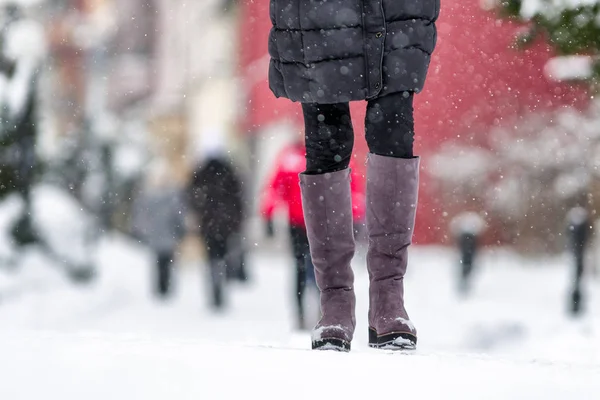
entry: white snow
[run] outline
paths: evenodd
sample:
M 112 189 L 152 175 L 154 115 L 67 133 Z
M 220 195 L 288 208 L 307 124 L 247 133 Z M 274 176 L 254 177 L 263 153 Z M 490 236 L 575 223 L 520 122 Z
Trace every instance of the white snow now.
M 496 169 L 494 154 L 485 149 L 477 147 L 466 147 L 451 143 L 443 145 L 439 152 L 431 156 L 425 166 L 426 170 L 433 176 L 448 183 L 459 183 L 468 181 L 475 185 L 485 182 L 490 172 Z M 468 163 L 463 161 L 468 159 Z
M 50 185 L 37 185 L 33 191 L 32 212 L 34 223 L 37 229 L 48 241 L 50 246 L 56 251 L 58 255 L 79 265 L 89 263 L 90 249 L 88 245 L 89 233 L 93 223 L 88 212 L 84 211 L 74 197 L 70 196 L 65 192 Z
M 8 4 L 18 4 L 24 7 L 35 6 L 37 6 L 44 3 L 46 1 L 44 0 L 0 0 L 0 6 L 2 6 Z
M 593 72 L 593 67 L 592 58 L 588 56 L 566 56 L 554 57 L 549 60 L 544 67 L 544 72 L 545 76 L 552 80 L 558 81 L 571 80 L 577 80 L 586 79 L 592 76 Z
M 260 398 L 265 399 L 300 399 L 309 397 L 356 398 L 401 396 L 422 399 L 595 399 L 600 391 L 600 339 L 598 317 L 597 279 L 586 285 L 586 316 L 576 321 L 565 314 L 570 272 L 568 257 L 528 260 L 503 251 L 485 252 L 481 255 L 482 268 L 476 276 L 472 297 L 465 299 L 454 293 L 455 253 L 445 248 L 414 248 L 406 281 L 407 306 L 420 335 L 418 351 L 405 355 L 367 348 L 367 275 L 364 262 L 355 261 L 357 300 L 357 329 L 351 354 L 309 351 L 311 335 L 292 332 L 292 264 L 288 255 L 268 248 L 251 253 L 252 285 L 234 285 L 229 313 L 220 317 L 207 311 L 201 264 L 180 263 L 176 296 L 163 304 L 150 296 L 151 257 L 145 250 L 116 235 L 105 240 L 99 252 L 100 272 L 97 282 L 75 287 L 41 257 L 34 257 L 19 271 L 0 270 L 0 396 L 5 399 L 214 399 Z M 12 296 L 2 297 L 10 283 Z
M 414 332 L 416 329 L 414 325 L 410 320 L 400 317 L 396 318 L 396 320 L 407 326 L 410 330 Z
M 327 325 L 325 326 L 320 326 L 320 327 L 313 330 L 311 336 L 311 340 L 314 341 L 318 341 L 323 339 L 323 336 L 322 336 L 325 331 L 333 331 L 337 330 L 343 332 L 347 331 L 346 330 L 343 326 L 339 325 Z
M 600 0 L 523 0 L 521 8 L 521 15 L 526 19 L 530 19 L 536 14 L 540 13 L 549 16 L 557 16 L 561 10 L 570 9 L 574 9 L 581 6 L 591 6 L 598 3 Z
M 509 226 L 514 223 L 521 227 L 525 215 L 533 211 L 551 207 L 557 210 L 570 207 L 569 202 L 586 192 L 600 173 L 600 102 L 594 99 L 586 111 L 579 111 L 572 107 L 566 107 L 552 111 L 540 111 L 506 121 L 501 125 L 484 132 L 488 139 L 489 150 L 467 144 L 449 143 L 441 146 L 437 153 L 429 158 L 424 170 L 435 178 L 443 193 L 450 201 L 444 202 L 444 206 L 449 208 L 460 203 L 469 204 L 474 200 L 481 201 L 484 209 L 491 215 Z

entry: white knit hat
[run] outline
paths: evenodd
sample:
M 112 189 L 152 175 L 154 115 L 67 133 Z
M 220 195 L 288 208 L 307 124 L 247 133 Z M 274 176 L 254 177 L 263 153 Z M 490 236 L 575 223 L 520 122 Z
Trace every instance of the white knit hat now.
M 226 154 L 227 150 L 226 139 L 224 132 L 220 128 L 212 127 L 204 130 L 199 138 L 198 137 L 195 155 L 197 160 L 202 160 Z

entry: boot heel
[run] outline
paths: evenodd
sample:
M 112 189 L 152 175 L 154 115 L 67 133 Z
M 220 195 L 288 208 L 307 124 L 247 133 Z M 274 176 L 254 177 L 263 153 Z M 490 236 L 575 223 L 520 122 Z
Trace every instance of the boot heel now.
M 369 347 L 375 348 L 379 347 L 377 345 L 378 341 L 377 339 L 377 335 L 376 331 L 372 328 L 369 327 Z
M 373 328 L 369 328 L 369 347 L 390 350 L 416 350 L 417 337 L 407 332 L 397 332 L 379 336 Z

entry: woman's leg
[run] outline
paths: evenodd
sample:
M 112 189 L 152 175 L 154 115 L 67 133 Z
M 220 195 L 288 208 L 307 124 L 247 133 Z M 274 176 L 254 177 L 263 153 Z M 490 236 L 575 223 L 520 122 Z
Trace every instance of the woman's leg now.
M 412 93 L 399 93 L 381 98 L 369 102 L 366 121 L 366 136 L 370 151 L 367 167 L 367 185 L 366 189 L 367 203 L 367 233 L 369 237 L 369 247 L 367 255 L 367 265 L 370 277 L 369 338 L 370 346 L 397 349 L 407 349 L 416 347 L 416 330 L 410 320 L 404 306 L 404 292 L 403 279 L 407 269 L 408 255 L 407 249 L 412 240 L 417 203 L 418 185 L 419 159 L 413 156 L 414 125 L 413 120 Z
M 413 93 L 409 92 L 401 92 L 376 99 L 368 102 L 365 124 L 366 139 L 370 152 L 377 155 L 396 158 L 413 158 L 414 129 L 413 106 Z
M 354 142 L 354 135 L 348 102 L 338 104 L 302 104 L 305 126 L 305 137 L 307 166 L 305 174 L 313 175 L 339 171 L 349 168 Z
M 353 337 L 355 325 L 355 298 L 353 286 L 354 277 L 350 264 L 355 248 L 353 228 L 349 165 L 353 144 L 353 132 L 348 103 L 329 105 L 303 104 L 303 109 L 306 127 L 307 171 L 300 175 L 303 207 L 312 260 L 315 267 L 315 276 L 320 292 L 322 317 L 312 333 L 312 345 L 313 349 L 331 349 L 348 351 Z

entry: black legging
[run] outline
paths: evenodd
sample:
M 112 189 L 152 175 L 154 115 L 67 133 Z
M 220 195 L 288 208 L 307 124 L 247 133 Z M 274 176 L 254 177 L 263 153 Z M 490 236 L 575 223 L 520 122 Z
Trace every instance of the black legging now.
M 319 174 L 338 171 L 348 168 L 352 153 L 354 141 L 354 135 L 350 113 L 349 103 L 326 104 L 302 103 L 305 126 L 306 160 L 307 161 L 306 174 Z M 413 158 L 414 131 L 413 108 L 413 92 L 400 92 L 368 101 L 365 123 L 366 139 L 370 152 L 379 155 L 400 158 Z

